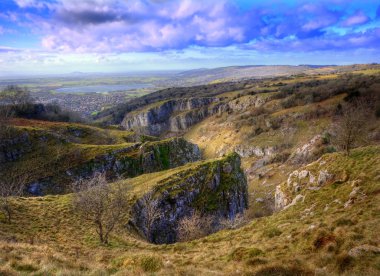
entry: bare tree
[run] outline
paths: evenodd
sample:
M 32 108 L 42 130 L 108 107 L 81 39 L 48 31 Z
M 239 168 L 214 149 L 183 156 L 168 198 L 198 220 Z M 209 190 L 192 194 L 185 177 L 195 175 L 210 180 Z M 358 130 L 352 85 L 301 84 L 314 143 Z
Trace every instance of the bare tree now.
M 155 221 L 160 218 L 161 214 L 158 204 L 158 200 L 154 199 L 154 195 L 152 191 L 142 197 L 140 201 L 143 207 L 144 205 L 145 215 L 145 219 L 144 221 L 145 225 L 146 233 L 144 233 L 145 237 L 148 241 L 152 241 L 152 236 L 151 238 L 152 230 Z
M 203 216 L 198 212 L 194 212 L 192 215 L 185 217 L 180 220 L 177 228 L 178 238 L 179 241 L 188 241 L 203 237 L 211 233 L 212 231 L 212 226 L 213 220 L 211 216 Z
M 343 104 L 339 113 L 340 113 L 336 123 L 334 126 L 336 135 L 335 138 L 335 143 L 340 149 L 344 151 L 346 155 L 349 155 L 352 148 L 365 144 L 367 140 L 369 133 L 369 127 L 371 124 L 373 116 L 372 110 L 370 106 L 366 101 L 362 100 L 355 100 L 354 102 L 348 103 Z
M 17 176 L 13 177 L 7 177 L 6 179 L 0 180 L 0 209 L 1 211 L 4 215 L 6 217 L 7 223 L 11 224 L 13 216 L 13 211 L 14 207 L 11 198 L 13 197 L 22 196 L 25 187 L 26 181 L 26 177 L 22 176 Z
M 84 218 L 92 223 L 95 227 L 101 243 L 108 244 L 109 237 L 110 233 L 114 230 L 115 226 L 122 222 L 127 212 L 128 205 L 127 188 L 121 182 L 117 182 L 112 185 L 108 183 L 104 174 L 95 174 L 92 178 L 84 180 L 82 179 L 73 184 L 74 192 L 73 205 L 75 210 Z

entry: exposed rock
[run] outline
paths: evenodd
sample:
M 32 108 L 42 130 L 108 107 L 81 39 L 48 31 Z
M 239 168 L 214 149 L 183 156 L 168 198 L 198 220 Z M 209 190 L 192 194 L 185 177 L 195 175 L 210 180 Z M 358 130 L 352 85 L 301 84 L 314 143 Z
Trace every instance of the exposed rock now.
M 354 204 L 357 201 L 362 199 L 366 197 L 367 196 L 363 193 L 361 188 L 359 187 L 355 187 L 355 185 L 349 196 L 349 198 L 347 202 L 345 202 L 344 207 L 345 208 L 347 208 Z
M 303 202 L 305 198 L 305 196 L 298 194 L 292 201 L 290 204 L 286 205 L 283 209 L 286 209 L 297 204 L 297 203 L 302 201 Z
M 255 146 L 249 145 L 241 145 L 241 144 L 234 147 L 234 151 L 240 155 L 240 156 L 245 158 L 248 157 L 256 156 L 257 157 L 272 156 L 275 152 L 275 148 L 273 147 L 269 147 L 263 148 Z M 219 157 L 220 156 L 224 154 L 219 153 Z
M 236 215 L 244 212 L 248 205 L 248 195 L 246 178 L 240 167 L 240 157 L 236 154 L 232 154 L 222 159 L 207 162 L 201 164 L 195 168 L 187 168 L 158 182 L 156 186 L 148 193 L 136 201 L 132 208 L 131 217 L 129 224 L 145 237 L 151 242 L 160 244 L 165 243 L 173 243 L 177 241 L 177 225 L 181 219 L 192 214 L 196 211 L 200 212 L 204 215 L 210 215 L 214 217 L 215 221 L 215 229 L 218 221 L 225 218 L 234 219 Z M 161 215 L 153 221 L 152 225 L 147 225 L 148 221 L 150 205 L 148 206 L 153 199 Z M 148 202 L 144 199 L 153 198 Z
M 180 166 L 190 162 L 200 161 L 201 157 L 201 153 L 199 147 L 196 145 L 188 142 L 182 138 L 173 138 L 157 142 L 151 142 L 143 144 L 140 148 L 139 154 L 141 157 L 141 166 L 143 173 L 147 173 Z
M 326 183 L 334 178 L 334 175 L 329 173 L 327 170 L 323 170 L 319 172 L 319 174 L 317 182 L 318 185 L 321 186 L 325 185 Z
M 187 99 L 175 99 L 157 103 L 141 110 L 137 110 L 127 114 L 124 118 L 121 124 L 126 130 L 133 130 L 139 133 L 156 136 L 159 136 L 168 132 L 180 132 L 199 122 L 208 116 L 215 114 L 219 111 L 220 105 L 216 105 L 212 106 L 213 103 L 217 103 L 221 100 L 218 98 L 191 98 Z
M 264 98 L 260 95 L 248 95 L 237 99 L 233 100 L 228 103 L 228 107 L 235 112 L 241 112 L 253 107 L 260 107 L 264 105 L 267 101 L 268 100 Z
M 313 159 L 314 154 L 316 150 L 323 142 L 322 136 L 320 135 L 316 135 L 316 136 L 312 138 L 309 142 L 300 147 L 296 149 L 292 155 L 290 156 L 289 161 L 296 164 L 297 163 L 303 163 L 308 162 Z
M 287 206 L 290 201 L 289 198 L 282 189 L 281 185 L 279 185 L 276 187 L 275 196 L 275 208 L 276 210 L 280 210 Z
M 380 254 L 380 248 L 372 245 L 361 245 L 351 249 L 348 253 L 348 255 L 355 258 L 368 254 Z
M 317 182 L 313 173 L 309 169 L 310 165 L 303 167 L 308 169 L 296 170 L 289 174 L 288 178 L 286 182 L 276 187 L 275 200 L 275 207 L 278 211 L 286 207 L 292 206 L 293 202 L 295 204 L 294 200 L 298 197 L 297 201 L 300 199 L 299 194 L 302 190 L 308 190 L 315 191 L 319 190 L 323 186 L 329 183 L 336 182 L 344 182 L 348 180 L 348 175 L 345 171 L 339 172 L 335 175 L 330 173 L 326 170 L 319 171 L 318 176 Z M 312 163 L 315 164 L 319 164 L 318 160 L 317 162 Z
M 164 170 L 184 165 L 190 162 L 200 161 L 201 155 L 198 146 L 187 141 L 182 138 L 172 138 L 166 140 L 141 144 L 138 143 L 130 146 L 111 151 L 105 154 L 99 155 L 92 159 L 79 164 L 75 163 L 75 166 L 67 170 L 60 172 L 54 172 L 54 176 L 34 181 L 27 186 L 28 193 L 38 196 L 48 194 L 58 194 L 70 192 L 68 184 L 80 178 L 86 178 L 90 177 L 96 173 L 106 173 L 109 179 L 113 179 L 119 176 L 128 177 L 133 177 L 141 174 Z
M 299 173 L 298 177 L 299 179 L 303 179 L 307 177 L 309 175 L 309 171 L 305 170 L 303 170 Z

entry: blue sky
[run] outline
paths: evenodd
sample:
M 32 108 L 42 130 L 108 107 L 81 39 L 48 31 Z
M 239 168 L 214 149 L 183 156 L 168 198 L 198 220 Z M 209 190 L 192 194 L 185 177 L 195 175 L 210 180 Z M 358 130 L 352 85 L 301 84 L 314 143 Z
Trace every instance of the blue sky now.
M 0 0 L 0 74 L 25 73 L 64 73 L 76 71 L 93 72 L 120 72 L 150 70 L 183 70 L 204 67 L 214 67 L 235 65 L 284 64 L 296 65 L 301 64 L 346 64 L 380 62 L 380 2 L 372 0 L 289 1 L 226 0 L 14 0 Z

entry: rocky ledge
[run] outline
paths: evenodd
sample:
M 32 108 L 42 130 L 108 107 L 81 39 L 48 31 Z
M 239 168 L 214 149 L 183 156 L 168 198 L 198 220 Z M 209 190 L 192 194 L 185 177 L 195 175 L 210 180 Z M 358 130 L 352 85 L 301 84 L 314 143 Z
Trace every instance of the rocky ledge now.
M 202 157 L 198 146 L 187 141 L 182 138 L 172 138 L 166 140 L 134 144 L 130 146 L 112 150 L 104 154 L 100 154 L 89 160 L 84 160 L 73 163 L 72 167 L 63 171 L 57 171 L 49 177 L 44 178 L 31 182 L 28 186 L 28 193 L 37 196 L 48 194 L 60 194 L 70 192 L 68 184 L 80 178 L 86 178 L 90 177 L 96 173 L 106 173 L 107 177 L 111 180 L 121 176 L 125 178 L 137 176 L 141 174 L 160 171 L 181 166 L 191 162 L 199 161 Z
M 218 222 L 223 219 L 234 219 L 237 214 L 241 214 L 248 206 L 247 180 L 241 168 L 240 157 L 235 153 L 223 158 L 183 167 L 183 170 L 178 170 L 154 183 L 152 190 L 136 200 L 132 208 L 129 225 L 135 229 L 150 242 L 158 244 L 173 243 L 178 240 L 178 225 L 181 219 L 190 216 L 196 212 L 214 219 L 214 230 L 218 230 Z M 153 213 L 159 213 L 160 215 L 156 217 Z
M 187 99 L 170 100 L 157 103 L 146 107 L 146 108 L 128 113 L 124 118 L 121 124 L 124 129 L 128 130 L 132 130 L 142 134 L 157 136 L 170 132 L 178 133 L 197 123 L 207 117 L 216 113 L 222 105 L 219 98 L 191 98 Z

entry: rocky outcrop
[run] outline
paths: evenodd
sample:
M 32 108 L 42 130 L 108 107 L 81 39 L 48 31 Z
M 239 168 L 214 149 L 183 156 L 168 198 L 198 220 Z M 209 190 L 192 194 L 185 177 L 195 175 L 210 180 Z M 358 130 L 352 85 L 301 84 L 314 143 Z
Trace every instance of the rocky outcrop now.
M 316 135 L 316 136 L 312 138 L 309 142 L 296 149 L 292 155 L 290 156 L 289 161 L 294 164 L 306 163 L 312 161 L 321 145 L 323 144 L 323 139 L 321 135 Z
M 286 183 L 281 184 L 276 187 L 275 196 L 275 209 L 280 210 L 285 209 L 296 204 L 304 199 L 304 195 L 301 195 L 302 192 L 308 190 L 314 191 L 319 189 L 324 186 L 333 183 L 340 183 L 344 182 L 348 180 L 348 176 L 347 172 L 343 170 L 338 172 L 332 173 L 322 167 L 325 161 L 319 160 L 306 166 L 302 169 L 293 171 L 288 177 Z
M 220 146 L 216 153 L 217 156 L 221 157 L 225 155 L 229 152 L 235 152 L 240 155 L 239 156 L 243 158 L 252 157 L 259 157 L 257 158 L 268 157 L 273 156 L 276 152 L 276 147 L 261 147 L 253 145 L 243 144 L 239 144 L 235 146 L 232 147 L 226 144 L 221 146 Z
M 209 215 L 215 218 L 215 228 L 219 220 L 227 218 L 232 219 L 238 214 L 243 213 L 248 206 L 248 200 L 247 183 L 246 178 L 240 166 L 240 157 L 236 154 L 231 154 L 221 159 L 205 162 L 193 167 L 186 167 L 181 171 L 173 174 L 157 182 L 152 190 L 137 200 L 132 208 L 129 225 L 136 229 L 139 233 L 151 242 L 159 244 L 176 242 L 178 236 L 177 227 L 180 220 L 185 217 L 189 216 L 195 212 L 199 212 L 203 215 Z M 159 214 L 152 222 L 152 205 Z
M 198 146 L 187 141 L 182 138 L 173 138 L 165 140 L 154 142 L 139 143 L 126 147 L 110 151 L 107 153 L 98 155 L 90 160 L 79 162 L 74 162 L 72 167 L 60 172 L 55 172 L 52 176 L 34 181 L 29 184 L 27 189 L 29 194 L 38 196 L 48 194 L 58 194 L 70 192 L 68 184 L 80 178 L 86 178 L 90 177 L 96 173 L 105 173 L 109 179 L 114 179 L 118 177 L 134 177 L 141 174 L 160 171 L 184 165 L 190 162 L 194 162 L 201 159 L 201 155 Z
M 241 112 L 245 111 L 249 108 L 255 108 L 263 106 L 268 100 L 269 98 L 262 97 L 259 93 L 258 95 L 247 95 L 231 101 L 228 103 L 228 107 L 235 112 Z
M 379 255 L 380 253 L 380 248 L 372 245 L 366 244 L 362 245 L 360 245 L 353 248 L 349 250 L 348 255 L 354 258 L 363 257 L 361 256 L 370 255 Z
M 141 161 L 141 167 L 144 173 L 148 173 L 172 168 L 177 167 L 183 165 L 187 163 L 198 161 L 201 159 L 201 154 L 200 150 L 198 146 L 187 141 L 182 138 L 173 138 L 165 140 L 156 142 L 151 142 L 143 144 L 139 149 L 139 153 Z
M 236 147 L 235 145 L 234 151 L 240 155 L 242 157 L 253 157 L 251 156 L 259 157 L 270 156 L 274 155 L 275 151 L 275 147 L 267 147 L 263 148 L 261 147 L 249 145 L 237 145 Z
M 139 110 L 128 113 L 124 118 L 121 124 L 124 129 L 136 131 L 136 132 L 148 135 L 159 136 L 168 132 L 180 132 L 199 122 L 205 118 L 218 112 L 219 108 L 218 104 L 221 100 L 218 98 L 190 98 L 188 99 L 177 99 L 156 103 Z

